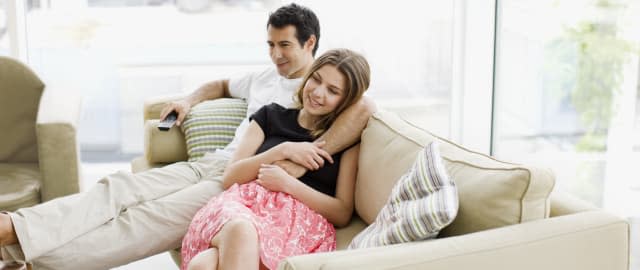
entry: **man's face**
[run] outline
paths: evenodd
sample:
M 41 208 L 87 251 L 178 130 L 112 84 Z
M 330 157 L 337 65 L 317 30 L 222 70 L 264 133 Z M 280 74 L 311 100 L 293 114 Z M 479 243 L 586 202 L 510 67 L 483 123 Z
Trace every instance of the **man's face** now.
M 313 59 L 312 49 L 315 44 L 315 39 L 313 36 L 304 44 L 300 44 L 296 37 L 296 26 L 290 25 L 280 28 L 276 28 L 269 25 L 268 28 L 268 39 L 269 51 L 272 62 L 275 64 L 280 75 L 289 78 L 298 78 L 303 76 L 312 63 Z

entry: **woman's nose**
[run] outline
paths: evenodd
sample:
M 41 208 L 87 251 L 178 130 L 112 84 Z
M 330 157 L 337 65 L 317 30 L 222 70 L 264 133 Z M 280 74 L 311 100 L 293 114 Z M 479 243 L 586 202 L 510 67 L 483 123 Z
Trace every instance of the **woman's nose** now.
M 324 87 L 321 85 L 319 85 L 319 86 L 315 88 L 312 92 L 312 95 L 315 97 L 320 97 L 322 94 L 324 90 Z

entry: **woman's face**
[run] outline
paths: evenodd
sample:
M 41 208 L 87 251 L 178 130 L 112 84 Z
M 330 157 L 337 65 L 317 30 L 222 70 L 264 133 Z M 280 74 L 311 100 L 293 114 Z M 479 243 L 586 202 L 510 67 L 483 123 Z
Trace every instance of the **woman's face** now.
M 312 115 L 319 116 L 325 115 L 335 110 L 345 95 L 346 87 L 346 78 L 335 66 L 327 64 L 321 67 L 310 76 L 305 85 L 303 91 L 303 108 Z

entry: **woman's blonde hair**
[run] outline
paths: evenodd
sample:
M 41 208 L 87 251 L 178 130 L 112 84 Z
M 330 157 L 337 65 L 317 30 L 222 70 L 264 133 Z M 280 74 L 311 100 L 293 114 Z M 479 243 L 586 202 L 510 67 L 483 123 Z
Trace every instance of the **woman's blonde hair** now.
M 326 52 L 316 59 L 307 73 L 304 77 L 303 81 L 297 92 L 296 96 L 298 108 L 302 109 L 303 90 L 310 77 L 319 69 L 325 65 L 331 65 L 336 67 L 338 71 L 344 75 L 346 79 L 346 84 L 343 94 L 343 98 L 334 111 L 320 117 L 311 130 L 311 135 L 316 138 L 322 135 L 345 109 L 357 102 L 368 88 L 370 83 L 370 68 L 366 59 L 361 55 L 353 51 L 346 49 L 334 49 Z

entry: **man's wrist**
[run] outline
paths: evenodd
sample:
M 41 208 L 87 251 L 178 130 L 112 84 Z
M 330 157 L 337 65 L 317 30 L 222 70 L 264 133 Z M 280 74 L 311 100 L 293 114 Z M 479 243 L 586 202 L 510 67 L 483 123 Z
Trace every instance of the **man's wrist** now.
M 288 142 L 283 142 L 277 146 L 278 150 L 278 161 L 286 160 L 288 157 L 288 151 L 287 146 Z

